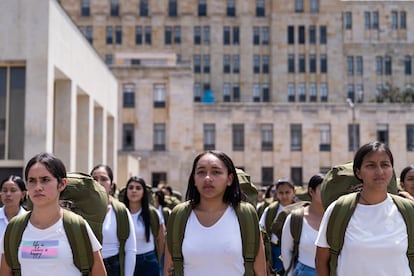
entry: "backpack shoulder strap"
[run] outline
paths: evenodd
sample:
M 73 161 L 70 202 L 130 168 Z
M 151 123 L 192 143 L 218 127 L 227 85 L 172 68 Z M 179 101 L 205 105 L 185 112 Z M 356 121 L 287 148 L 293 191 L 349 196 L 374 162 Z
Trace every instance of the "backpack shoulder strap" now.
M 345 234 L 346 229 L 353 213 L 356 207 L 360 194 L 358 193 L 352 193 L 345 195 L 338 198 L 333 209 L 327 225 L 327 234 L 326 232 L 327 241 L 330 247 L 330 269 L 331 273 L 335 271 L 337 266 L 338 257 L 340 253 L 343 246 Z
M 111 198 L 111 204 L 115 213 L 116 220 L 117 224 L 117 237 L 119 241 L 119 253 L 120 271 L 120 275 L 124 275 L 125 253 L 125 245 L 126 241 L 128 238 L 130 233 L 129 222 L 127 211 L 127 207 L 124 204 L 113 198 Z
M 150 221 L 151 229 L 154 239 L 155 250 L 157 254 L 157 256 L 159 252 L 158 236 L 158 235 L 160 228 L 160 223 L 158 210 L 154 207 L 153 206 L 149 206 L 150 216 Z M 162 256 L 159 256 L 157 257 L 159 258 Z
M 21 275 L 21 269 L 20 264 L 18 260 L 18 250 L 22 237 L 24 231 L 28 223 L 32 211 L 26 213 L 19 216 L 14 217 L 9 223 L 6 229 L 4 239 L 4 250 L 5 258 L 7 263 L 11 268 L 14 275 Z
M 183 275 L 183 257 L 181 248 L 184 237 L 185 229 L 187 222 L 188 218 L 191 214 L 192 208 L 190 201 L 186 201 L 175 206 L 170 215 L 167 226 L 167 245 L 173 261 L 174 267 L 174 275 Z
M 265 220 L 265 230 L 270 240 L 271 238 L 271 227 L 274 220 L 275 219 L 280 205 L 278 201 L 274 201 L 276 202 L 272 202 L 268 207 Z
M 286 276 L 293 267 L 296 262 L 297 262 L 299 253 L 299 246 L 301 235 L 303 225 L 304 213 L 304 207 L 302 207 L 292 210 L 291 215 L 290 228 L 290 232 L 292 236 L 293 240 L 293 251 L 291 261 L 286 271 Z
M 88 276 L 91 272 L 94 260 L 93 257 L 93 252 L 91 244 L 87 230 L 84 218 L 70 211 L 63 209 L 63 225 L 69 242 L 71 247 L 73 258 L 74 263 L 76 267 L 80 270 L 83 276 Z
M 254 275 L 254 271 L 253 267 L 256 256 L 259 249 L 260 243 L 260 232 L 259 223 L 256 211 L 254 207 L 249 203 L 245 202 L 241 202 L 235 209 L 238 219 L 240 227 L 242 242 L 243 254 L 245 271 L 245 275 L 247 276 L 251 275 L 252 276 Z
M 401 197 L 401 196 L 390 194 L 392 198 L 403 218 L 405 222 L 407 230 L 408 238 L 408 244 L 407 255 L 411 272 L 414 274 L 414 218 L 414 207 L 413 203 L 408 200 Z

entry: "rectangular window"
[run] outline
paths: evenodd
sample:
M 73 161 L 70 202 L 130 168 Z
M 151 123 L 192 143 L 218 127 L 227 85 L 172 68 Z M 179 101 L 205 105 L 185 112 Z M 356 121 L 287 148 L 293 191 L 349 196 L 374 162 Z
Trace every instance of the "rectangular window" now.
M 200 45 L 201 43 L 201 27 L 199 26 L 195 26 L 194 29 L 194 44 L 196 45 Z
M 390 56 L 386 56 L 384 60 L 385 70 L 385 75 L 392 75 L 392 57 Z
M 207 16 L 207 0 L 198 0 L 198 16 Z
M 376 56 L 376 74 L 379 75 L 383 75 L 383 57 L 379 56 Z
M 401 11 L 400 14 L 400 27 L 401 29 L 405 29 L 407 28 L 407 24 L 406 19 L 407 21 L 407 16 L 405 11 Z
M 292 167 L 291 170 L 291 178 L 294 185 L 304 186 L 303 185 L 303 176 L 302 167 Z
M 330 151 L 331 149 L 331 134 L 330 125 L 328 124 L 321 124 L 320 127 L 320 151 Z
M 320 72 L 323 73 L 327 73 L 327 66 L 328 68 L 327 61 L 327 55 L 325 54 L 321 54 L 320 57 Z
M 264 74 L 268 74 L 270 69 L 270 59 L 268 55 L 263 55 L 262 58 L 262 73 Z
M 111 54 L 106 54 L 105 57 L 105 63 L 108 65 L 113 65 L 113 55 Z
M 123 44 L 122 43 L 122 26 L 116 26 L 115 31 L 116 44 L 119 45 Z
M 326 26 L 320 26 L 320 44 L 327 44 L 327 30 Z
M 273 167 L 262 167 L 262 186 L 269 186 L 273 184 L 273 176 L 274 174 Z
M 305 27 L 303 26 L 299 26 L 298 29 L 298 43 L 301 44 L 305 44 Z
M 310 102 L 316 102 L 317 100 L 317 92 L 316 83 L 312 82 L 310 83 L 309 84 L 309 94 Z
M 111 0 L 110 3 L 110 15 L 113 16 L 119 16 L 119 0 Z
M 262 146 L 262 151 L 273 151 L 273 125 L 271 124 L 262 124 L 261 127 Z
M 414 150 L 414 124 L 407 124 L 406 127 L 406 131 L 407 151 L 413 152 Z
M 201 84 L 199 83 L 194 83 L 194 100 L 195 102 L 199 102 L 201 101 L 201 97 L 202 93 Z
M 396 11 L 392 11 L 391 14 L 391 29 L 395 29 L 394 30 L 398 29 L 398 12 Z
M 349 144 L 348 150 L 354 152 L 356 152 L 359 147 L 359 125 L 357 124 L 349 124 L 348 127 L 348 142 L 349 140 L 348 146 Z
M 388 124 L 377 124 L 377 141 L 382 142 L 388 145 L 389 143 L 388 135 L 389 136 Z
M 223 44 L 226 45 L 230 45 L 231 37 L 231 30 L 229 26 L 224 26 L 223 29 Z
M 269 84 L 267 83 L 263 83 L 261 84 L 262 96 L 262 101 L 265 102 L 270 102 L 270 97 Z
M 311 13 L 315 13 L 319 12 L 319 0 L 310 0 L 310 11 Z
M 163 84 L 154 84 L 153 88 L 153 92 L 154 108 L 164 108 L 166 105 L 166 86 Z
M 124 123 L 123 126 L 123 138 L 122 140 L 123 150 L 127 151 L 134 150 L 134 124 L 130 123 Z
M 299 83 L 298 87 L 298 91 L 299 101 L 302 102 L 306 102 L 306 83 L 302 82 L 300 83 Z
M 260 84 L 258 83 L 254 83 L 253 86 L 253 102 L 260 102 Z
M 244 125 L 242 124 L 233 124 L 232 127 L 232 137 L 233 151 L 244 151 Z
M 351 30 L 352 28 L 352 12 L 344 12 L 343 16 L 344 24 L 344 28 L 348 30 Z
M 317 69 L 317 65 L 316 56 L 315 54 L 310 54 L 309 57 L 309 72 L 312 73 L 316 73 Z
M 301 124 L 291 124 L 290 127 L 290 147 L 291 151 L 301 151 L 302 149 L 302 128 Z
M 265 15 L 265 0 L 256 0 L 256 17 L 264 17 Z
M 358 103 L 362 103 L 363 101 L 364 95 L 364 91 L 363 84 L 357 84 L 356 87 L 356 100 Z
M 82 0 L 81 3 L 81 15 L 84 16 L 90 16 L 90 0 Z
M 239 27 L 235 26 L 233 28 L 233 45 L 238 45 L 240 41 L 239 34 Z
M 176 17 L 178 14 L 177 10 L 178 10 L 177 4 L 177 0 L 169 0 L 168 3 L 168 15 L 171 17 Z
M 206 73 L 210 73 L 210 56 L 208 55 L 203 55 L 203 72 Z
M 108 45 L 112 45 L 113 43 L 113 27 L 111 26 L 107 26 L 106 29 L 106 44 Z
M 292 43 L 293 45 L 295 40 L 294 37 L 294 26 L 291 26 L 291 25 L 287 27 L 287 40 L 288 44 L 292 45 Z
M 253 73 L 258 74 L 260 73 L 260 55 L 254 55 L 253 58 Z
M 235 0 L 227 0 L 226 3 L 227 4 L 226 7 L 226 15 L 230 17 L 234 17 L 236 14 L 236 9 Z
M 296 95 L 295 88 L 295 84 L 293 83 L 289 83 L 288 86 L 288 101 L 291 102 L 295 102 L 295 93 Z
M 354 60 L 353 56 L 348 56 L 347 59 L 347 75 L 350 76 L 354 75 Z
M 380 12 L 376 11 L 372 13 L 372 17 L 373 19 L 372 24 L 372 28 L 376 30 L 380 29 L 379 28 L 379 13 Z
M 405 75 L 411 75 L 412 73 L 412 60 L 411 56 L 407 55 L 406 55 L 404 59 L 404 69 Z
M 181 27 L 179 26 L 175 26 L 174 29 L 174 43 L 177 44 L 181 44 Z
M 203 29 L 203 44 L 206 45 L 210 44 L 210 30 L 209 26 L 204 26 Z
M 194 55 L 194 63 L 193 61 L 194 66 L 193 71 L 194 69 L 194 73 L 201 73 L 201 56 L 199 55 Z
M 133 83 L 123 84 L 123 107 L 126 108 L 134 108 L 135 106 L 135 86 Z
M 151 45 L 152 43 L 152 35 L 151 26 L 146 26 L 145 29 L 145 44 L 147 45 Z
M 135 31 L 135 44 L 138 45 L 142 45 L 143 41 L 142 40 L 142 27 L 140 26 L 136 26 Z
M 224 83 L 223 90 L 223 101 L 226 102 L 230 102 L 231 100 L 231 84 L 229 83 Z
M 327 102 L 328 100 L 328 90 L 327 83 L 320 83 L 319 87 L 320 89 L 319 88 L 320 94 L 320 98 L 321 102 Z
M 0 160 L 22 160 L 24 157 L 24 144 L 25 130 L 24 125 L 26 89 L 26 70 L 24 66 L 0 66 Z
M 367 30 L 371 29 L 371 13 L 366 11 L 364 13 L 364 24 L 365 30 Z
M 171 45 L 172 43 L 172 30 L 171 26 L 165 26 L 165 40 L 164 38 L 165 42 L 164 41 L 165 45 Z
M 306 61 L 305 56 L 304 54 L 300 54 L 299 57 L 299 73 L 305 73 L 306 71 Z
M 166 149 L 166 125 L 162 123 L 156 123 L 155 125 L 154 123 L 153 144 L 153 150 L 156 151 L 165 151 Z
M 295 12 L 300 13 L 304 12 L 304 0 L 295 0 Z
M 238 74 L 240 71 L 240 59 L 239 55 L 233 55 L 233 73 Z
M 354 84 L 348 84 L 347 87 L 347 98 L 351 99 L 353 103 L 354 101 L 355 103 L 355 93 Z
M 253 45 L 260 45 L 260 27 L 254 26 L 253 29 Z
M 267 26 L 263 27 L 262 28 L 262 45 L 268 45 L 269 43 L 269 27 L 265 27 Z
M 168 183 L 167 173 L 165 172 L 152 172 L 152 187 L 159 187 L 159 184 L 162 183 Z
M 240 102 L 240 91 L 239 84 L 237 83 L 233 83 L 233 101 L 236 102 Z
M 295 59 L 293 54 L 289 54 L 288 57 L 288 73 L 295 73 Z
M 314 25 L 310 25 L 312 26 L 309 26 L 309 44 L 316 44 L 316 27 Z
M 223 73 L 230 73 L 231 71 L 231 56 L 229 55 L 224 55 L 223 58 Z
M 203 129 L 204 150 L 214 150 L 216 146 L 215 145 L 215 124 L 204 124 Z
M 149 15 L 149 9 L 148 0 L 140 0 L 139 13 L 141 17 L 148 17 Z
M 361 56 L 356 56 L 355 60 L 356 66 L 356 75 L 362 76 L 363 74 L 363 57 Z
M 86 38 L 89 42 L 90 43 L 92 44 L 93 42 L 93 26 L 87 26 L 86 29 Z

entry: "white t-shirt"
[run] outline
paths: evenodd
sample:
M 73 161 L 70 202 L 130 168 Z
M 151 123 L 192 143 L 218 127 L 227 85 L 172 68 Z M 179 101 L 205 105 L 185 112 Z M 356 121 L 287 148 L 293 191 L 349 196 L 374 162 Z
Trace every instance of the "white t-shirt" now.
M 184 275 L 211 276 L 217 276 L 221 275 L 232 276 L 240 276 L 244 275 L 244 261 L 242 251 L 242 243 L 240 227 L 236 213 L 232 207 L 228 207 L 220 219 L 213 226 L 207 227 L 201 225 L 193 210 L 191 213 L 187 222 L 183 241 L 182 250 L 184 261 Z
M 103 232 L 102 255 L 103 259 L 113 256 L 117 255 L 119 252 L 119 242 L 117 234 L 117 225 L 115 212 L 110 204 L 109 207 L 110 209 L 107 213 L 104 220 L 103 225 L 102 234 Z M 132 231 L 130 231 L 129 236 L 125 243 L 125 276 L 133 275 L 135 267 L 136 259 L 136 239 L 134 231 Z M 135 228 L 134 227 L 131 215 L 127 208 L 127 212 L 129 221 L 129 228 L 132 230 Z
M 262 214 L 262 216 L 260 218 L 259 225 L 263 228 L 265 228 L 266 223 L 266 219 L 269 207 L 266 207 Z M 277 244 L 278 242 L 278 237 L 274 234 L 272 233 L 271 237 L 271 241 L 272 243 Z M 277 216 L 282 210 L 285 206 L 279 203 L 279 206 L 276 214 L 275 217 L 276 218 Z
M 315 268 L 315 260 L 316 250 L 315 241 L 317 237 L 318 232 L 310 226 L 306 219 L 304 217 L 299 246 L 299 252 L 298 261 L 310 267 Z M 283 227 L 282 234 L 281 249 L 281 253 L 284 267 L 286 270 L 289 266 L 292 258 L 293 248 L 293 238 L 291 234 L 291 215 L 289 214 L 286 219 Z M 293 267 L 290 272 L 292 274 Z
M 149 231 L 149 235 L 150 237 L 148 243 L 146 240 L 145 232 L 145 228 L 144 223 L 141 215 L 141 209 L 137 212 L 132 214 L 132 218 L 134 226 L 136 238 L 136 243 L 137 253 L 135 254 L 142 254 L 150 252 L 155 250 L 154 237 L 151 230 Z M 160 216 L 159 212 L 157 212 L 159 219 L 160 225 L 162 225 L 163 221 Z
M 4 206 L 0 208 L 0 237 L 4 235 L 5 230 L 9 222 L 5 213 Z M 27 212 L 23 207 L 20 207 L 20 211 L 16 214 L 19 215 L 23 214 Z
M 19 248 L 19 254 L 18 258 L 21 266 L 21 276 L 27 276 L 39 275 L 46 276 L 69 276 L 82 275 L 78 268 L 74 265 L 72 251 L 67 237 L 64 228 L 62 219 L 59 219 L 55 224 L 45 229 L 39 229 L 35 227 L 29 222 L 23 233 L 21 242 Z M 93 251 L 95 252 L 101 249 L 101 245 L 93 233 L 87 222 L 85 220 L 87 230 Z M 2 237 L 1 242 L 1 255 L 4 251 L 4 241 Z
M 346 229 L 343 248 L 338 258 L 337 276 L 362 275 L 382 276 L 397 275 L 402 276 L 407 275 L 411 275 L 408 259 L 406 255 L 408 244 L 408 237 L 405 223 L 402 216 L 398 210 L 391 197 L 388 195 L 387 199 L 378 204 L 372 205 L 363 205 L 358 203 Z M 334 201 L 327 209 L 323 217 L 316 242 L 317 247 L 329 248 L 326 238 L 326 230 L 328 221 L 335 203 Z

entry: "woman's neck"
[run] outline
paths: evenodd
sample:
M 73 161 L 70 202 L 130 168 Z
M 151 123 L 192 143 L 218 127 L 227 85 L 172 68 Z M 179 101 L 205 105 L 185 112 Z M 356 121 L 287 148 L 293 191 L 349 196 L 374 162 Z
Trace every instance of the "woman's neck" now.
M 12 220 L 10 219 L 17 215 L 20 210 L 20 205 L 16 206 L 5 206 L 4 209 L 5 214 L 8 220 L 8 221 Z
M 50 207 L 44 208 L 38 207 L 34 207 L 32 213 L 30 217 L 30 221 L 35 228 L 45 229 L 51 226 L 57 222 L 62 216 L 63 215 L 63 211 L 59 206 L 53 207 L 48 206 Z
M 378 192 L 366 190 L 363 189 L 360 193 L 359 203 L 363 204 L 364 205 L 373 205 L 378 204 L 384 201 L 387 197 L 387 192 Z
M 139 211 L 142 207 L 141 201 L 137 202 L 129 202 L 129 208 L 131 213 L 135 213 Z
M 200 200 L 200 203 L 197 205 L 196 209 L 201 210 L 199 211 L 213 212 L 222 211 L 228 207 L 229 203 L 226 203 L 221 200 L 208 200 L 210 201 L 204 200 Z

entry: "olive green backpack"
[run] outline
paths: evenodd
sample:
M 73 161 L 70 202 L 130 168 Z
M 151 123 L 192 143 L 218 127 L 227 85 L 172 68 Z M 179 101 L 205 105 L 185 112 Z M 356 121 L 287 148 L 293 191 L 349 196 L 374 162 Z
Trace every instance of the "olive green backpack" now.
M 330 247 L 330 260 L 329 264 L 330 268 L 330 275 L 335 276 L 336 274 L 337 261 L 343 246 L 346 229 L 359 200 L 360 192 L 355 192 L 340 197 L 336 202 L 331 214 L 327 227 L 327 234 L 326 232 L 327 241 Z M 392 198 L 403 218 L 407 227 L 408 241 L 407 258 L 408 256 L 409 264 L 412 274 L 414 275 L 414 206 L 412 202 L 397 195 L 391 194 Z
M 260 233 L 257 214 L 254 207 L 249 203 L 245 202 L 241 202 L 235 209 L 239 221 L 242 240 L 243 256 L 244 260 L 245 274 L 247 276 L 253 276 L 254 274 L 253 266 L 260 244 Z M 173 261 L 174 269 L 174 276 L 181 276 L 184 274 L 183 269 L 183 264 L 182 245 L 187 221 L 193 209 L 190 200 L 177 205 L 171 212 L 167 226 L 167 245 Z

